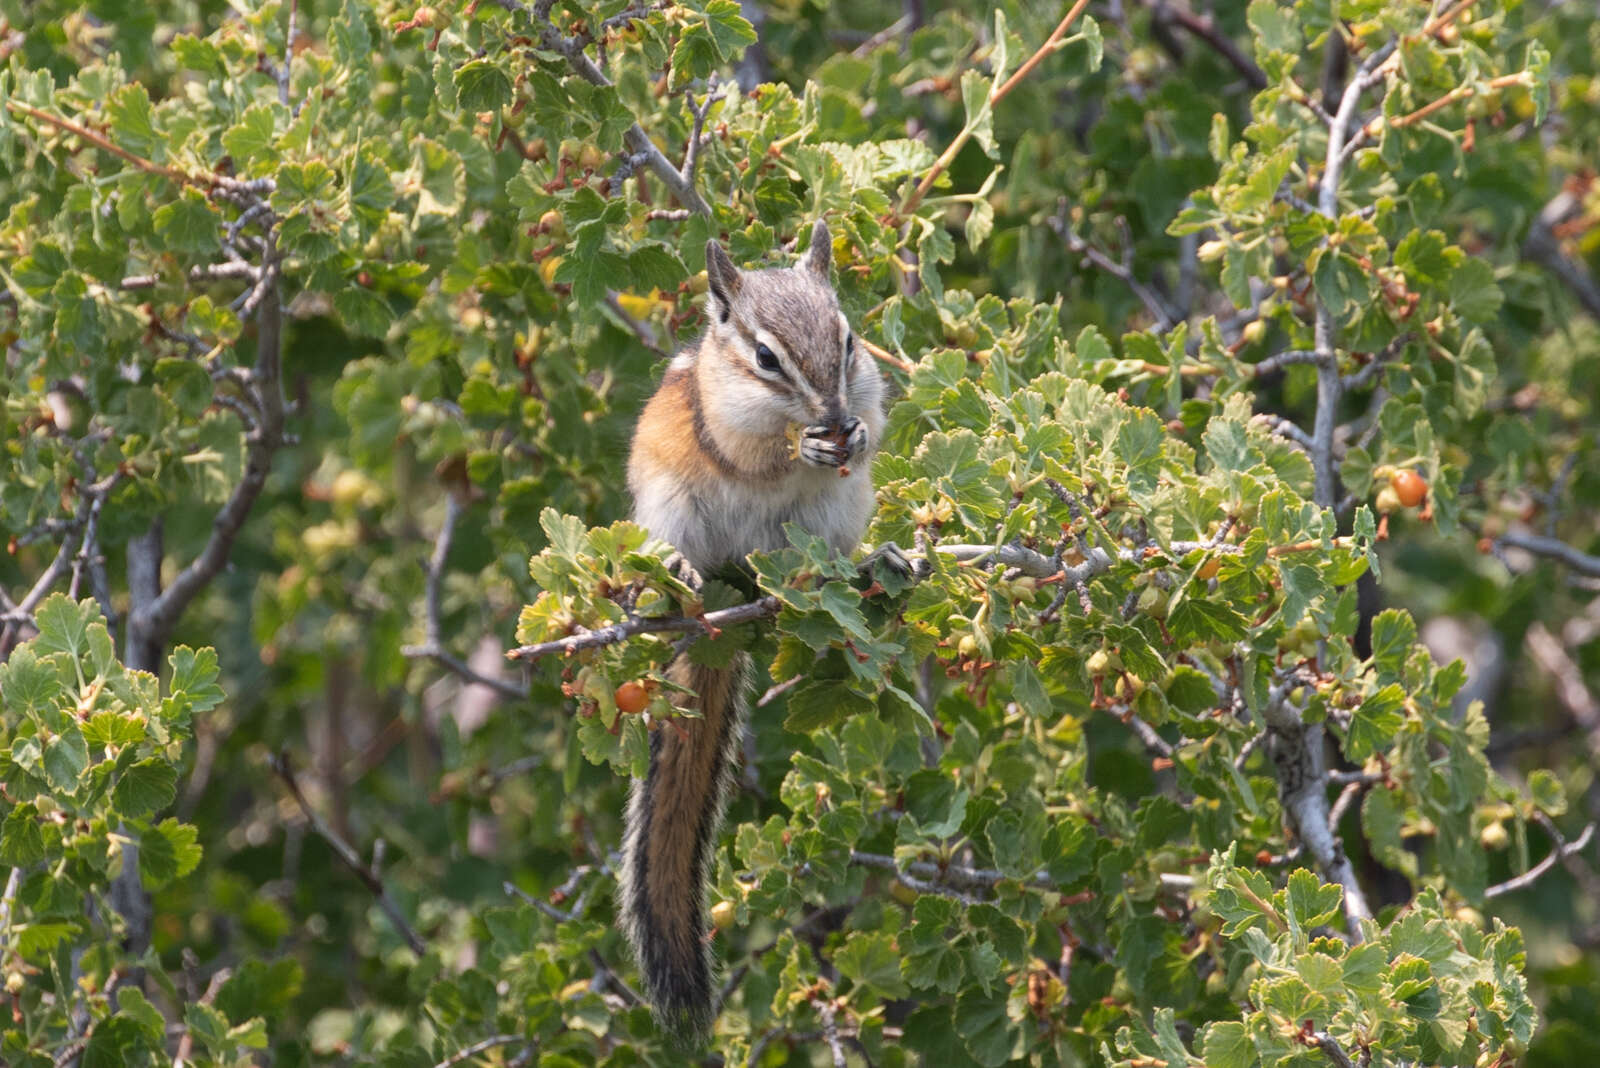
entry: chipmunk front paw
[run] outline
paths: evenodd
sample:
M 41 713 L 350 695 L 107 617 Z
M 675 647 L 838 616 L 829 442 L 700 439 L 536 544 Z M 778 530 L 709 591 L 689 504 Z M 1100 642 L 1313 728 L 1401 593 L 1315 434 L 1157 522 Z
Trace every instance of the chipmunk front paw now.
M 860 420 L 852 417 L 840 428 L 818 425 L 803 428 L 798 449 L 800 458 L 813 466 L 838 468 L 842 467 L 864 451 L 867 440 L 867 429 Z

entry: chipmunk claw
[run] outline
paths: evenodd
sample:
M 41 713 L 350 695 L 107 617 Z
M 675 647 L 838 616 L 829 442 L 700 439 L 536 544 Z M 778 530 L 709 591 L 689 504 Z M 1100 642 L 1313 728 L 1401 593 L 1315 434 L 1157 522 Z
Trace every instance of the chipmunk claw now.
M 925 577 L 930 569 L 925 561 L 912 561 L 894 542 L 885 542 L 866 555 L 858 566 L 858 571 L 865 576 L 871 577 L 874 566 L 881 563 L 902 581 L 914 581 Z
M 862 421 L 853 417 L 845 422 L 842 429 L 819 424 L 802 428 L 798 450 L 800 458 L 814 466 L 839 468 L 847 464 L 855 457 L 863 453 L 867 444 L 868 431 Z
M 663 563 L 671 574 L 676 577 L 691 589 L 697 592 L 702 588 L 704 580 L 696 570 L 680 552 L 674 552 L 663 559 Z

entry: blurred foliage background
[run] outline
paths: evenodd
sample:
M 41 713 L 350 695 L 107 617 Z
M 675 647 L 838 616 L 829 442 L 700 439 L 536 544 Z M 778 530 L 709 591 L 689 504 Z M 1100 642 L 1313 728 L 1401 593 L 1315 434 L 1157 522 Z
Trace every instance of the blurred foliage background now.
M 715 937 L 732 989 L 714 1057 L 772 1065 L 845 1059 L 878 1065 L 935 1055 L 960 1063 L 1340 1063 L 1284 1020 L 1369 1036 L 1382 1062 L 1571 1065 L 1600 1057 L 1600 899 L 1592 841 L 1514 892 L 1484 897 L 1600 819 L 1600 477 L 1594 417 L 1600 371 L 1600 25 L 1583 3 L 1093 2 L 1025 79 L 985 104 L 1067 14 L 1053 4 L 739 3 L 69 3 L 0 0 L 0 396 L 4 742 L 7 985 L 15 1011 L 0 1054 L 14 1064 L 213 1058 L 220 1063 L 670 1063 L 629 992 L 606 866 L 645 726 L 616 718 L 615 685 L 660 671 L 668 640 L 613 647 L 585 665 L 508 663 L 505 650 L 607 618 L 585 572 L 670 588 L 654 548 L 619 527 L 628 562 L 586 530 L 627 516 L 622 473 L 631 426 L 671 350 L 698 332 L 704 240 L 722 236 L 739 263 L 783 263 L 819 212 L 833 222 L 841 302 L 896 388 L 877 539 L 986 545 L 1017 536 L 1051 571 L 972 570 L 842 616 L 797 593 L 774 631 L 740 632 L 775 681 L 811 679 L 756 709 L 713 896 L 740 906 Z M 1305 722 L 1335 724 L 1333 798 L 1357 784 L 1337 827 L 1390 947 L 1381 990 L 1344 973 L 1338 1011 L 1252 987 L 1315 953 L 1294 926 L 1344 929 L 1338 904 L 1240 905 L 1260 868 L 1280 890 L 1297 864 L 1259 723 L 1205 723 L 1214 698 L 1260 712 L 1267 684 L 1306 685 Z M 1359 131 L 1330 220 L 1317 213 L 1331 113 L 1391 37 L 1401 44 L 1345 127 Z M 897 879 L 851 852 L 1004 873 L 975 891 Z M 802 544 L 760 567 L 767 593 L 838 564 Z M 1339 394 L 1320 402 L 1317 322 L 1337 311 Z M 1033 581 L 1096 556 L 1111 553 L 1092 597 Z M 1039 893 L 1006 854 L 1007 833 L 1033 849 L 1054 890 Z M 1401 467 L 1425 479 L 1428 507 L 1380 498 Z M 1398 924 L 1413 910 L 1453 943 L 1425 951 Z M 130 725 L 63 744 L 103 706 Z M 138 839 L 150 870 L 131 883 L 119 842 Z M 96 609 L 129 672 L 102 660 Z M 1499 918 L 1527 943 L 1474 941 Z M 1242 936 L 1253 926 L 1275 939 L 1275 966 Z M 1411 951 L 1439 990 L 1406 987 Z M 1317 485 L 1319 435 L 1340 492 Z M 186 658 L 215 648 L 215 684 Z M 162 837 L 184 863 L 150 868 Z M 636 119 L 678 183 L 633 138 Z M 1271 672 L 1320 659 L 1307 680 Z M 167 701 L 136 680 L 158 671 Z

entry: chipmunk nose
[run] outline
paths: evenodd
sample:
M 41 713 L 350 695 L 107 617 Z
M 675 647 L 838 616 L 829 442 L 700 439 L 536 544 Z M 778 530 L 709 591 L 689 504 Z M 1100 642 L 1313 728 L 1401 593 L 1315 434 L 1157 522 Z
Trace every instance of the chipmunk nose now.
M 836 401 L 825 408 L 824 423 L 834 433 L 842 433 L 851 429 L 858 420 L 846 414 L 841 403 Z

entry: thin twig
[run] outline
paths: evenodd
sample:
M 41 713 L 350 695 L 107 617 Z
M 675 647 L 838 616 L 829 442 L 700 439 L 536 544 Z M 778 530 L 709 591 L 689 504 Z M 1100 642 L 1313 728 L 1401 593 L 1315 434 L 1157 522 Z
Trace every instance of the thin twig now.
M 614 644 L 642 634 L 700 632 L 708 634 L 723 628 L 775 616 L 781 606 L 775 596 L 765 596 L 750 602 L 711 612 L 699 617 L 634 618 L 591 631 L 583 631 L 565 638 L 519 647 L 508 652 L 506 658 L 531 662 L 552 654 L 570 654 L 580 650 Z
M 1520 531 L 1509 531 L 1497 537 L 1496 542 L 1500 545 L 1519 549 L 1536 555 L 1558 560 L 1579 573 L 1594 577 L 1600 577 L 1600 556 L 1587 554 L 1558 539 Z
M 541 3 L 531 8 L 518 0 L 494 0 L 498 5 L 509 12 L 526 16 L 534 23 L 543 48 L 561 54 L 578 76 L 596 86 L 611 87 L 613 83 L 586 53 L 585 48 L 590 42 L 584 37 L 565 37 L 555 26 L 550 17 L 551 4 Z M 624 133 L 624 141 L 631 155 L 643 155 L 650 169 L 684 205 L 700 215 L 712 216 L 712 208 L 696 190 L 691 179 L 687 177 L 663 154 L 639 123 L 635 122 Z
M 440 604 L 442 580 L 457 523 L 463 511 L 463 505 L 457 493 L 446 493 L 446 512 L 429 559 L 425 575 L 425 636 L 423 644 L 403 646 L 402 655 L 408 658 L 423 658 L 432 660 L 469 683 L 486 687 L 508 700 L 521 700 L 527 696 L 529 690 L 506 680 L 482 674 L 446 649 L 443 642 Z
M 1600 321 L 1600 285 L 1581 260 L 1566 254 L 1554 229 L 1569 216 L 1582 210 L 1583 200 L 1569 191 L 1563 191 L 1546 204 L 1534 220 L 1522 247 L 1522 254 L 1524 258 L 1542 266 L 1549 271 L 1568 288 L 1584 310 L 1595 320 Z
M 462 1049 L 439 1062 L 434 1068 L 452 1068 L 492 1048 L 518 1042 L 525 1041 L 524 1035 L 498 1034 L 482 1040 Z
M 1333 449 L 1338 406 L 1344 387 L 1337 367 L 1336 326 L 1333 312 L 1325 301 L 1318 300 L 1314 323 L 1314 344 L 1317 373 L 1317 405 L 1312 436 L 1311 456 L 1313 465 L 1316 503 L 1325 508 L 1334 507 L 1337 497 L 1337 476 L 1334 464 Z M 1345 147 L 1351 124 L 1363 94 L 1378 77 L 1378 72 L 1397 45 L 1392 41 L 1372 55 L 1346 88 L 1329 130 L 1324 170 L 1318 192 L 1318 211 L 1328 219 L 1337 218 L 1341 172 L 1347 157 Z
M 1088 242 L 1072 229 L 1069 219 L 1066 198 L 1058 200 L 1058 211 L 1050 220 L 1050 225 L 1071 252 L 1105 273 L 1117 279 L 1130 289 L 1145 307 L 1155 322 L 1154 329 L 1161 334 L 1172 327 L 1178 318 L 1155 291 L 1138 279 L 1134 274 L 1127 260 L 1132 248 L 1125 249 L 1124 262 L 1119 263 Z
M 235 541 L 267 481 L 275 453 L 284 442 L 285 403 L 281 383 L 281 355 L 283 316 L 276 251 L 267 249 L 259 285 L 257 360 L 251 377 L 252 391 L 251 402 L 261 416 L 248 440 L 245 472 L 229 498 L 213 519 L 211 533 L 201 553 L 178 573 L 171 584 L 155 599 L 130 613 L 129 624 L 138 640 L 160 645 L 194 597 L 200 593 L 225 566 Z
M 1596 823 L 1589 823 L 1577 838 L 1569 842 L 1564 842 L 1556 834 L 1554 845 L 1549 854 L 1523 874 L 1487 888 L 1484 893 L 1485 899 L 1494 899 L 1529 887 L 1561 861 L 1586 849 L 1596 829 Z
M 1204 42 L 1234 68 L 1244 79 L 1249 88 L 1258 91 L 1267 87 L 1268 81 L 1266 74 L 1233 40 L 1219 30 L 1210 15 L 1200 15 L 1181 7 L 1170 5 L 1161 0 L 1152 3 L 1146 0 L 1148 6 L 1153 6 L 1155 17 L 1169 20 Z
M 271 760 L 272 769 L 284 783 L 312 830 L 322 838 L 340 859 L 368 889 L 412 951 L 420 957 L 427 953 L 426 943 L 411 925 L 392 898 L 380 876 L 364 862 L 354 848 L 339 835 L 308 802 L 298 782 L 286 753 L 280 753 Z
M 219 969 L 210 976 L 205 990 L 198 1000 L 198 1004 L 211 1005 L 221 988 L 232 975 L 231 969 L 225 967 Z M 193 1031 L 186 1026 L 174 1054 L 173 1068 L 184 1068 L 193 1046 Z
M 684 161 L 680 171 L 686 181 L 692 186 L 695 181 L 704 127 L 708 112 L 713 104 L 723 99 L 723 91 L 713 81 L 707 88 L 705 99 L 697 105 L 691 92 L 688 97 L 688 106 L 692 115 L 692 128 L 685 154 Z
M 1077 0 L 1046 40 L 1003 84 L 991 90 L 988 101 L 990 107 L 995 106 L 1019 84 L 1048 55 L 1054 52 L 1059 42 L 1068 29 L 1087 7 L 1089 0 Z M 899 214 L 908 217 L 924 199 L 939 177 L 953 162 L 972 135 L 972 128 L 968 125 L 960 131 L 923 177 L 901 206 Z

